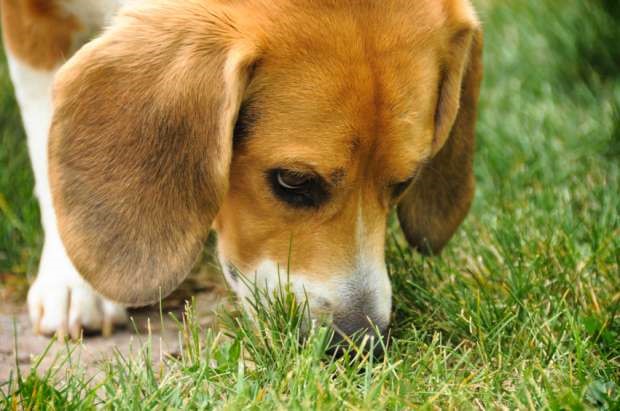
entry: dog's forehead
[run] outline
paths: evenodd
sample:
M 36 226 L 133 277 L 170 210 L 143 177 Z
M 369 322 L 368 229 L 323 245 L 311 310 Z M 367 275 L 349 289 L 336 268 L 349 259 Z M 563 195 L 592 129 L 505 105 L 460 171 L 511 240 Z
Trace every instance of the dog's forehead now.
M 346 169 L 372 157 L 384 173 L 394 179 L 405 178 L 415 165 L 427 156 L 432 135 L 436 97 L 440 72 L 436 48 L 428 41 L 422 45 L 401 36 L 402 41 L 393 40 L 387 45 L 384 33 L 361 30 L 345 30 L 337 42 L 325 42 L 321 35 L 318 39 L 307 33 L 304 39 L 304 48 L 281 48 L 263 58 L 257 73 L 252 101 L 256 114 L 255 137 L 251 143 L 257 150 L 277 162 L 302 161 L 324 171 Z

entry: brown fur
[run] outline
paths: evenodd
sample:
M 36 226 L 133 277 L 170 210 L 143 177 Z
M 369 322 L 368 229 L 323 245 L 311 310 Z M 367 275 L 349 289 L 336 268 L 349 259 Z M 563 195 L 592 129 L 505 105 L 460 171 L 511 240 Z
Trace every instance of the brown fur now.
M 22 61 L 37 69 L 48 70 L 55 68 L 71 55 L 74 44 L 74 35 L 81 30 L 81 25 L 75 17 L 64 12 L 55 0 L 0 0 L 0 9 L 2 13 L 2 25 L 5 44 L 13 55 Z
M 457 47 L 462 47 L 468 52 L 463 58 L 467 65 L 461 79 L 452 86 L 454 90 L 445 93 L 447 99 L 454 100 L 448 103 L 458 114 L 450 130 L 448 141 L 439 152 L 422 170 L 420 176 L 399 204 L 398 213 L 402 228 L 410 244 L 423 253 L 438 253 L 450 239 L 469 211 L 475 189 L 473 169 L 477 107 L 482 71 L 482 37 L 480 31 L 475 30 L 459 34 Z M 438 113 L 438 117 L 442 117 L 442 113 Z
M 250 270 L 265 258 L 286 266 L 291 242 L 290 270 L 320 279 L 351 273 L 362 254 L 382 259 L 387 213 L 398 201 L 390 196 L 392 185 L 424 171 L 398 207 L 406 235 L 415 247 L 426 241 L 443 245 L 467 212 L 473 189 L 471 162 L 479 69 L 476 56 L 470 59 L 462 99 L 459 92 L 472 35 L 478 28 L 474 17 L 463 12 L 462 0 L 445 0 L 361 2 L 328 0 L 286 1 L 177 1 L 156 2 L 126 14 L 106 34 L 80 51 L 61 72 L 56 86 L 56 112 L 51 134 L 50 169 L 61 234 L 76 268 L 105 296 L 136 305 L 154 300 L 172 290 L 189 270 L 213 220 L 219 236 L 220 254 L 242 270 Z M 319 209 L 294 209 L 275 198 L 264 178 L 267 170 L 279 167 L 317 172 L 331 182 L 331 199 Z M 233 124 L 243 98 L 241 138 L 233 147 Z
M 56 110 L 50 136 L 50 175 L 61 234 L 68 252 L 77 269 L 102 294 L 129 304 L 139 304 L 156 300 L 172 291 L 185 276 L 202 247 L 212 220 L 228 187 L 228 167 L 231 155 L 230 135 L 239 104 L 247 66 L 241 41 L 226 25 L 225 14 L 213 15 L 195 2 L 179 2 L 173 16 L 157 6 L 122 17 L 111 31 L 83 48 L 58 74 L 55 90 Z

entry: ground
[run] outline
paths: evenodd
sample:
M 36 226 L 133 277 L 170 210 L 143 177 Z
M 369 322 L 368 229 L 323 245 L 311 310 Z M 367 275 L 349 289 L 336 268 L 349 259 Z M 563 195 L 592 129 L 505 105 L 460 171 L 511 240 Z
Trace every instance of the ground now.
M 394 220 L 386 250 L 394 291 L 393 339 L 381 361 L 351 352 L 338 360 L 324 355 L 327 330 L 318 328 L 301 346 L 298 341 L 299 312 L 288 296 L 280 296 L 252 323 L 243 315 L 231 316 L 221 311 L 214 327 L 204 324 L 204 312 L 190 310 L 178 328 L 178 342 L 166 356 L 158 352 L 156 335 L 135 355 L 113 355 L 82 372 L 80 363 L 63 373 L 49 374 L 33 360 L 1 387 L 0 408 L 188 408 L 375 409 L 379 408 L 474 409 L 620 409 L 620 14 L 620 4 L 615 0 L 565 0 L 560 7 L 555 0 L 478 0 L 477 4 L 485 31 L 485 73 L 478 126 L 476 162 L 477 193 L 471 214 L 441 257 L 425 258 L 409 251 Z M 25 280 L 35 274 L 41 235 L 23 134 L 5 68 L 0 67 L 0 269 L 4 300 L 23 296 Z M 13 343 L 2 334 L 0 352 L 12 351 Z M 18 315 L 18 331 L 25 333 L 28 327 Z M 27 361 L 18 350 L 17 360 Z
M 66 372 L 74 366 L 85 370 L 90 377 L 97 378 L 97 366 L 120 355 L 129 356 L 138 351 L 149 337 L 152 338 L 154 351 L 176 356 L 181 350 L 178 334 L 178 321 L 182 320 L 186 302 L 191 300 L 200 325 L 206 327 L 217 327 L 217 322 L 215 317 L 218 310 L 224 309 L 231 310 L 230 297 L 221 278 L 221 273 L 213 267 L 210 260 L 206 259 L 179 289 L 160 304 L 129 311 L 129 323 L 124 327 L 116 329 L 112 336 L 103 336 L 99 333 L 89 333 L 78 343 L 70 343 L 35 334 L 32 328 L 27 309 L 23 301 L 7 299 L 0 309 L 0 384 L 8 381 L 16 376 L 18 371 L 26 374 L 34 365 L 38 372 Z M 45 351 L 44 357 L 39 355 Z

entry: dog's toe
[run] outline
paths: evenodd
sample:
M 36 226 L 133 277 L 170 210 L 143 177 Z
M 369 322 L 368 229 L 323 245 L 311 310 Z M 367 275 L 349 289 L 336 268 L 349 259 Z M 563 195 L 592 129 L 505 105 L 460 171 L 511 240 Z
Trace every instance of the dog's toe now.
M 107 337 L 112 334 L 115 326 L 124 324 L 127 320 L 125 308 L 98 295 L 79 278 L 74 278 L 69 281 L 69 276 L 60 275 L 53 278 L 53 282 L 48 280 L 49 276 L 41 272 L 29 291 L 28 296 L 28 306 L 33 327 L 35 333 L 48 336 L 56 334 L 59 338 L 70 337 L 74 339 L 79 339 L 83 331 L 100 332 Z

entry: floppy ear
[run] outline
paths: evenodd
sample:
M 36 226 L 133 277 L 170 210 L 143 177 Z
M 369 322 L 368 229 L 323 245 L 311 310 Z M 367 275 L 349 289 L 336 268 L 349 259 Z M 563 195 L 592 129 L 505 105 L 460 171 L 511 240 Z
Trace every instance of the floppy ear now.
M 70 258 L 80 273 L 98 292 L 111 299 L 130 305 L 142 305 L 156 301 L 173 290 L 187 275 L 201 250 L 212 221 L 227 190 L 234 125 L 254 58 L 251 40 L 238 38 L 233 10 L 207 9 L 198 2 L 167 1 L 125 11 L 101 37 L 85 46 L 60 70 L 55 85 L 55 111 L 50 137 L 50 176 L 60 233 Z
M 473 28 L 462 29 L 453 37 L 449 45 L 448 55 L 443 63 L 435 120 L 435 132 L 432 150 L 433 157 L 424 167 L 413 185 L 407 192 L 398 207 L 398 214 L 401 226 L 409 243 L 423 253 L 437 254 L 448 241 L 469 211 L 474 192 L 473 160 L 475 140 L 475 127 L 478 98 L 482 73 L 482 34 L 477 24 Z

